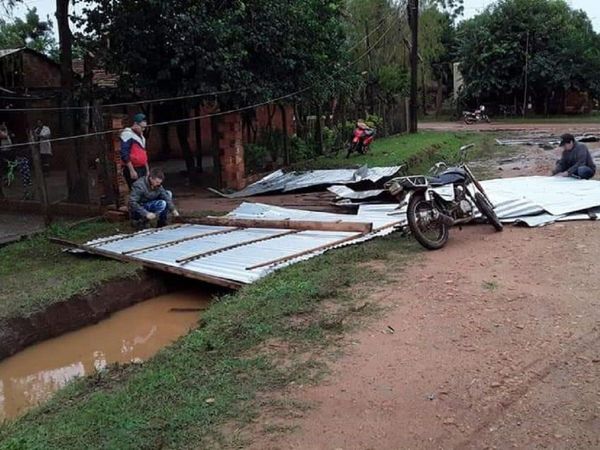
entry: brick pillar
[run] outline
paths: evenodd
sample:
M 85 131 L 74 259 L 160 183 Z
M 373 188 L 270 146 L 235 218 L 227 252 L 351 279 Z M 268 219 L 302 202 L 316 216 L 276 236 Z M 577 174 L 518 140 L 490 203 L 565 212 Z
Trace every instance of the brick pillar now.
M 127 199 L 129 191 L 127 184 L 122 174 L 123 170 L 123 165 L 120 156 L 120 150 L 121 144 L 120 135 L 120 131 L 113 134 L 113 151 L 111 158 L 115 165 L 116 169 L 116 180 L 113 181 L 117 195 L 116 202 L 118 208 L 126 207 L 128 203 Z M 111 119 L 111 128 L 114 130 L 122 130 L 125 126 L 125 120 L 126 116 L 122 115 L 114 115 Z
M 242 136 L 242 121 L 239 113 L 225 115 L 219 122 L 219 150 L 220 158 L 222 187 L 226 188 L 239 190 L 245 188 L 245 175 L 244 152 Z

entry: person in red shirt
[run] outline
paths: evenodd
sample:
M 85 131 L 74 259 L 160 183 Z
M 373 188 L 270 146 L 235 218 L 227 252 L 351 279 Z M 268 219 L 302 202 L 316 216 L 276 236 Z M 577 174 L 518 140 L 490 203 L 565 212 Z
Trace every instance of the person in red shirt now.
M 133 119 L 133 125 L 129 128 L 125 128 L 120 135 L 121 143 L 120 155 L 123 163 L 123 175 L 130 189 L 132 185 L 137 179 L 145 177 L 149 172 L 148 157 L 146 149 L 146 140 L 144 134 L 144 130 L 147 125 L 146 116 L 142 113 L 137 113 Z

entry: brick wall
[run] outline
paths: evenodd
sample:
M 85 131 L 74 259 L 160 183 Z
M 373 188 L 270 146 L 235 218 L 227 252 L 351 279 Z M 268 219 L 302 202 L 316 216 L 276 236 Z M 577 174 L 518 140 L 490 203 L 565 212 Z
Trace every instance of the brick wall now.
M 242 125 L 241 116 L 237 113 L 222 117 L 219 123 L 219 144 L 222 187 L 239 190 L 245 188 L 245 175 L 244 152 L 242 137 Z
M 42 56 L 40 56 L 26 51 L 22 53 L 23 61 L 23 69 L 24 75 L 23 79 L 25 88 L 60 88 L 60 69 L 58 65 L 51 62 Z

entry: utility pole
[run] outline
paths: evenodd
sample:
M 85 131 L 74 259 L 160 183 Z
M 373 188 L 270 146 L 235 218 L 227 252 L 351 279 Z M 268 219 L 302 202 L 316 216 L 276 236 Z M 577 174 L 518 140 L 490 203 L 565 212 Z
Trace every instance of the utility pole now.
M 529 31 L 527 31 L 526 40 L 525 66 L 524 71 L 525 69 L 524 91 L 523 108 L 523 118 L 527 117 L 526 116 L 527 107 L 528 101 L 527 103 L 528 87 L 528 76 L 529 54 Z
M 411 72 L 410 95 L 410 109 L 409 133 L 417 133 L 418 125 L 418 120 L 417 116 L 418 112 L 418 35 L 419 7 L 418 0 L 408 0 L 407 5 L 408 10 L 407 14 L 412 37 L 411 41 L 410 58 Z

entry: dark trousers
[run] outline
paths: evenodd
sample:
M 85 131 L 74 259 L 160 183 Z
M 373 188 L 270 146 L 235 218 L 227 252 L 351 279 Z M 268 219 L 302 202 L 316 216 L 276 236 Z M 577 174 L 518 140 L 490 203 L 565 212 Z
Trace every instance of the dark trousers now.
M 156 214 L 158 219 L 157 224 L 158 228 L 167 225 L 168 219 L 168 215 L 169 211 L 167 202 L 164 200 L 153 200 L 142 204 L 143 208 L 147 211 Z M 131 218 L 135 226 L 139 228 L 145 228 L 148 224 L 148 220 L 136 212 L 132 212 Z M 168 196 L 172 199 L 172 191 L 166 191 Z
M 574 174 L 573 172 L 573 176 L 582 179 L 590 179 L 595 175 L 595 171 L 591 168 L 586 166 L 580 166 Z
M 124 168 L 123 166 L 123 175 L 126 181 L 129 188 L 130 190 L 131 188 L 133 183 L 138 180 L 133 180 L 131 177 L 129 169 L 126 165 Z M 135 170 L 138 175 L 138 179 L 143 177 L 147 175 L 147 171 L 145 166 L 141 166 L 143 167 L 134 167 Z

